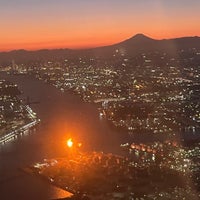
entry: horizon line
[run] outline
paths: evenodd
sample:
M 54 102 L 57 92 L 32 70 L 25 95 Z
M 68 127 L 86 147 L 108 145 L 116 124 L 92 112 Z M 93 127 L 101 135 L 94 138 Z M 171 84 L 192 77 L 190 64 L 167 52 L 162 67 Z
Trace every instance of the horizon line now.
M 173 37 L 168 38 L 156 39 L 151 37 L 146 34 L 140 33 L 138 33 L 130 37 L 123 40 L 121 40 L 117 42 L 103 45 L 96 46 L 86 46 L 81 48 L 81 47 L 74 48 L 62 47 L 60 45 L 60 47 L 40 48 L 20 48 L 4 50 L 0 50 L 0 53 L 7 53 L 15 51 L 24 51 L 33 52 L 45 50 L 50 50 L 48 51 L 55 50 L 70 50 L 74 51 L 83 50 L 87 50 L 99 48 L 115 45 L 116 45 L 123 42 L 135 37 L 139 35 L 143 36 L 150 39 L 158 41 L 166 40 L 170 40 L 184 38 L 191 38 L 200 37 L 199 35 L 187 36 Z

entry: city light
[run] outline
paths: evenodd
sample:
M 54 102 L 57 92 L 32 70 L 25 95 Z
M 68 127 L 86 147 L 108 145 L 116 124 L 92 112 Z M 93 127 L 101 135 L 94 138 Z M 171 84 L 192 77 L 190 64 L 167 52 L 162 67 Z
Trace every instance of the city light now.
M 71 138 L 67 140 L 67 145 L 70 149 L 73 145 L 73 142 Z
M 82 145 L 82 143 L 78 143 L 78 147 L 81 147 Z

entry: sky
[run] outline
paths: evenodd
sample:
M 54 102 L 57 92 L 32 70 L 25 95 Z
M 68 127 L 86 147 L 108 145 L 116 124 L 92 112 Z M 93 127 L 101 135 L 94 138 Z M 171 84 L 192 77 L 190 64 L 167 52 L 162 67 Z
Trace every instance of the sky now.
M 71 48 L 75 49 L 84 48 L 88 48 L 113 44 L 122 41 L 131 37 L 138 33 L 142 33 L 155 39 L 162 39 L 189 36 L 200 36 L 200 0 L 0 0 L 0 51 L 6 51 L 16 49 L 25 49 L 32 50 L 46 48 Z

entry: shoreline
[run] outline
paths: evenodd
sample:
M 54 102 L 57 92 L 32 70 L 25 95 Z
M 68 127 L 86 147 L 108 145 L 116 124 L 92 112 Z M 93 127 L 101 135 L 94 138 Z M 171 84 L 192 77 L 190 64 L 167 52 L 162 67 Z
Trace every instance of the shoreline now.
M 26 132 L 26 131 L 30 132 L 31 129 L 35 127 L 40 123 L 40 119 L 37 119 L 15 130 L 8 133 L 6 133 L 0 137 L 0 145 L 4 145 L 4 144 L 13 140 L 27 133 Z
M 28 167 L 23 167 L 19 168 L 19 170 L 28 175 L 31 176 L 35 177 L 45 182 L 49 185 L 55 187 L 57 189 L 65 191 L 65 192 L 69 193 L 67 197 L 65 198 L 68 198 L 74 196 L 73 191 L 66 190 L 66 189 L 61 187 L 57 184 L 53 182 L 52 182 L 45 176 L 40 174 L 35 170 L 34 169 L 32 166 L 26 166 Z

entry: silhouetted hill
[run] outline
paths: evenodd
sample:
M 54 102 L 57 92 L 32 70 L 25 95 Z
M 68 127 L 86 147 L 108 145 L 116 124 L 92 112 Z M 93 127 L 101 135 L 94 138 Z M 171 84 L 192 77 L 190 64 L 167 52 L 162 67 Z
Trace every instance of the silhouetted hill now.
M 194 36 L 196 37 L 187 37 L 171 39 L 156 40 L 148 37 L 142 34 L 138 34 L 126 40 L 116 44 L 110 46 L 102 47 L 97 48 L 92 50 L 94 53 L 94 55 L 108 56 L 115 53 L 116 49 L 117 50 L 122 53 L 131 56 L 137 55 L 139 53 L 156 51 L 160 51 L 165 52 L 171 54 L 177 54 L 178 50 L 185 49 L 197 48 L 200 49 L 200 37 Z
M 200 37 L 194 36 L 196 37 L 187 37 L 171 39 L 157 40 L 148 37 L 142 34 L 138 34 L 128 39 L 116 44 L 108 46 L 94 48 L 92 49 L 78 50 L 62 49 L 58 49 L 50 50 L 46 49 L 35 51 L 17 50 L 8 52 L 4 52 L 0 53 L 0 64 L 7 64 L 12 62 L 13 59 L 17 63 L 22 63 L 42 61 L 55 60 L 74 58 L 78 56 L 100 57 L 104 58 L 108 58 L 112 56 L 117 52 L 123 54 L 130 55 L 128 56 L 133 56 L 139 53 L 153 51 L 161 51 L 173 54 L 177 54 L 178 50 L 185 49 L 196 48 L 200 49 Z
M 136 35 L 124 41 L 117 44 L 118 45 L 136 45 L 147 44 L 151 44 L 157 41 L 153 39 L 144 35 L 145 34 L 136 34 Z
M 114 50 L 119 50 L 121 52 L 126 54 L 133 55 L 143 51 L 151 50 L 158 42 L 158 40 L 155 40 L 148 37 L 142 34 L 138 34 L 128 39 L 116 44 L 104 47 L 100 47 L 92 50 L 96 53 L 94 54 L 107 55 L 107 56 L 114 53 L 116 51 Z

